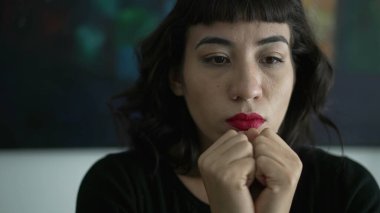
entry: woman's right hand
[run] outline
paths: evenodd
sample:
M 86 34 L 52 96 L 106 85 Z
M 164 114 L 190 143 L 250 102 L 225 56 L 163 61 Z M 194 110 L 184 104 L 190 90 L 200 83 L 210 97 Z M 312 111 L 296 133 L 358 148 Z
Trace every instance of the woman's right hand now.
M 233 130 L 229 130 L 222 136 L 204 152 L 201 155 L 198 161 L 198 165 L 206 190 L 212 213 L 229 213 L 233 212 L 246 213 L 254 213 L 254 206 L 252 197 L 250 193 L 249 187 L 254 180 L 255 176 L 255 162 L 253 156 L 253 146 L 246 135 L 244 133 Z

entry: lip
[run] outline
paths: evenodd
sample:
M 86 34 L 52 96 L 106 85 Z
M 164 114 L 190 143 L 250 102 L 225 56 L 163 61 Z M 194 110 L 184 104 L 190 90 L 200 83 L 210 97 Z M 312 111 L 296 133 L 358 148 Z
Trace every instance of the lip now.
M 238 113 L 231 117 L 226 120 L 232 127 L 240 131 L 246 131 L 251 128 L 253 128 L 258 129 L 265 121 L 265 119 L 260 115 L 256 113 L 248 113 L 250 114 L 244 113 Z

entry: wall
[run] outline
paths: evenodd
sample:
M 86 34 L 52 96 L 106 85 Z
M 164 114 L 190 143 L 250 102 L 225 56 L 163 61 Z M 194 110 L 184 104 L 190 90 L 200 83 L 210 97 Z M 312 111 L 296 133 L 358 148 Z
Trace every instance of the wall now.
M 36 150 L 0 151 L 0 213 L 70 213 L 75 212 L 75 204 L 78 187 L 83 176 L 90 166 L 98 159 L 107 153 L 120 151 L 116 149 L 58 149 L 54 150 Z M 377 165 L 380 160 L 380 148 L 359 148 L 349 147 L 345 149 L 346 155 L 360 162 L 371 171 L 379 184 L 380 181 L 380 167 Z M 339 149 L 333 148 L 327 149 L 334 153 L 340 153 Z

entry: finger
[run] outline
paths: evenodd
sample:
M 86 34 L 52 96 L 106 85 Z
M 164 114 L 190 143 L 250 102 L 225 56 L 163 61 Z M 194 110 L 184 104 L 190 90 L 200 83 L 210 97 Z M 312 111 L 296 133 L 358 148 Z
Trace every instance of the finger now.
M 280 162 L 280 163 L 285 161 L 294 160 L 297 155 L 291 147 L 279 136 L 275 132 L 268 128 L 262 131 L 256 138 L 252 143 L 253 143 L 254 147 L 254 156 L 257 157 L 261 155 L 266 155 L 275 159 Z
M 271 142 L 272 142 L 283 148 L 287 150 L 292 150 L 290 146 L 279 136 L 276 132 L 269 128 L 266 128 L 260 132 L 260 136 L 263 136 L 272 139 Z
M 257 140 L 253 145 L 254 158 L 257 158 L 263 155 L 264 155 L 273 159 L 277 161 L 277 162 L 285 167 L 290 167 L 299 165 L 300 159 L 298 155 L 294 150 L 289 147 L 285 148 L 281 146 L 280 147 L 277 143 L 273 143 L 273 140 L 264 137 L 262 138 L 258 138 Z
M 236 143 L 233 144 L 229 149 L 225 149 L 225 151 L 220 154 L 221 158 L 227 163 L 229 163 L 233 161 L 238 159 L 245 158 L 249 157 L 253 159 L 253 145 L 247 140 L 245 141 L 240 141 Z
M 283 169 L 283 166 L 278 163 L 278 161 L 273 160 L 273 159 L 266 156 L 260 156 L 260 157 L 256 159 L 256 166 L 255 177 L 259 182 L 265 186 L 268 186 L 268 181 L 272 181 L 277 179 L 281 179 L 281 173 Z
M 255 176 L 255 171 L 256 167 L 254 158 L 249 157 L 236 160 L 230 163 L 230 165 L 229 174 L 232 175 L 231 180 L 241 180 L 243 181 L 237 184 L 242 184 L 238 186 L 248 186 L 248 187 L 253 183 Z M 243 179 L 239 178 L 242 177 L 243 177 Z M 237 177 L 239 177 L 238 178 L 234 178 Z
M 290 167 L 287 168 L 282 166 L 272 159 L 265 156 L 262 156 L 255 160 L 256 166 L 255 177 L 263 184 L 275 191 L 280 189 L 280 187 L 284 189 L 284 188 L 293 187 L 297 184 L 300 174 L 301 169 L 302 171 L 302 165 L 299 171 L 297 169 Z
M 260 136 L 256 138 L 256 139 L 253 143 L 253 148 L 254 158 L 256 159 L 260 157 L 261 156 L 265 156 L 271 158 L 284 166 L 285 162 L 284 161 L 286 157 L 288 150 L 283 149 L 275 143 L 272 142 L 272 139 L 264 137 L 265 136 Z
M 231 138 L 238 134 L 238 132 L 234 130 L 229 130 L 225 133 L 218 139 L 207 149 L 204 152 L 205 156 L 206 155 L 211 152 L 212 152 L 218 147 L 226 141 Z
M 250 143 L 248 140 L 247 136 L 243 133 L 239 132 L 238 134 L 226 140 L 213 150 L 213 154 L 214 153 L 217 155 L 221 155 L 226 152 L 234 146 L 238 145 L 241 143 Z M 251 147 L 251 151 L 253 151 L 253 144 Z
M 220 164 L 226 164 L 237 159 L 250 156 L 249 157 L 253 158 L 253 146 L 248 140 L 247 136 L 241 133 L 239 133 L 213 149 L 212 151 L 205 153 L 199 158 L 199 162 L 202 162 L 210 165 L 215 163 Z
M 252 128 L 248 130 L 243 133 L 248 137 L 249 141 L 254 141 L 255 138 L 260 134 L 258 130 L 254 128 Z
M 207 165 L 210 166 L 216 164 L 214 163 L 222 165 L 226 163 L 225 161 L 226 161 L 224 156 L 222 156 L 222 153 L 229 149 L 230 147 L 235 145 L 240 142 L 244 141 L 248 141 L 247 137 L 244 134 L 236 132 L 235 130 L 231 130 L 227 132 L 211 146 L 204 152 L 201 155 L 198 159 L 198 165 L 203 165 L 203 166 Z M 227 162 L 229 162 L 236 159 L 236 157 L 232 158 L 234 156 L 229 155 L 226 157 L 230 157 Z M 251 147 L 251 153 L 253 152 Z

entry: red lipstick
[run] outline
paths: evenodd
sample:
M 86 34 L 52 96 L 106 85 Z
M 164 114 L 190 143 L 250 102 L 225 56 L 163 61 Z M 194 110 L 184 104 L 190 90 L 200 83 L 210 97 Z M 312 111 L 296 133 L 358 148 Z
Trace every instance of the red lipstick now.
M 252 113 L 248 114 L 244 113 L 239 113 L 226 120 L 233 128 L 234 128 L 240 131 L 246 131 L 251 128 L 259 128 L 265 121 L 265 119 L 260 115 L 256 113 Z

